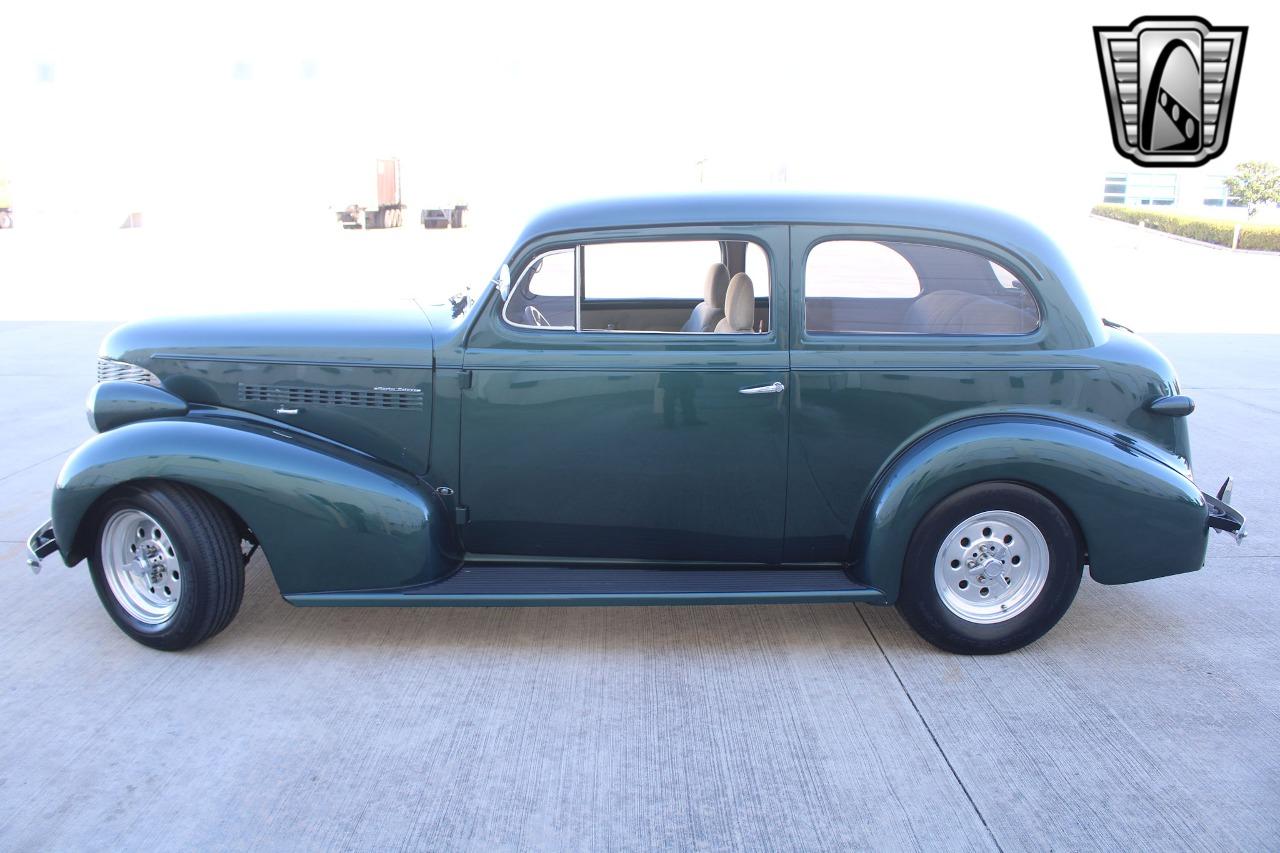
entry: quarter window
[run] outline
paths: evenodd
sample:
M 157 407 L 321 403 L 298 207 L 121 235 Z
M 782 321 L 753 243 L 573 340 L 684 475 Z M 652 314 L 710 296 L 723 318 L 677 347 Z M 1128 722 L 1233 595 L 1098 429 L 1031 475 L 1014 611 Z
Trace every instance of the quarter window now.
M 819 244 L 810 254 L 806 269 L 806 294 L 811 297 L 820 297 L 851 299 L 876 298 L 914 298 L 921 293 L 919 276 L 906 258 L 885 244 L 872 241 L 838 240 Z
M 860 240 L 833 240 L 818 244 L 810 252 L 805 265 L 805 325 L 808 332 L 843 333 L 950 335 L 1015 335 L 1033 332 L 1040 324 L 1038 304 L 1016 274 L 989 258 L 966 250 L 922 243 Z
M 524 327 L 574 329 L 574 310 L 576 250 L 571 247 L 545 253 L 528 265 L 520 275 L 512 289 L 512 295 L 503 306 L 503 318 L 511 324 Z
M 557 296 L 572 297 L 574 293 L 574 253 L 572 249 L 550 252 L 543 256 L 528 269 L 528 288 L 530 293 L 540 296 Z

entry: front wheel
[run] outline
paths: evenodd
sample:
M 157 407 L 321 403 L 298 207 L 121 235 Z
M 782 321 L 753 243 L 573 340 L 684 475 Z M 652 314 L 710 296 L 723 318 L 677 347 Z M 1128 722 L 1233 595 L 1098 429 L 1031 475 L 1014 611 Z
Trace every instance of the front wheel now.
M 898 609 L 923 638 L 944 650 L 965 654 L 995 654 L 1014 650 L 1037 640 L 1059 621 L 1076 594 L 1082 575 L 1081 549 L 1070 521 L 1053 501 L 1032 489 L 1012 483 L 987 483 L 961 490 L 939 503 L 920 522 L 908 546 Z
M 243 596 L 244 576 L 239 534 L 226 510 L 200 492 L 172 483 L 153 483 L 122 488 L 100 506 L 95 544 L 90 557 L 90 569 L 96 591 L 109 615 L 126 634 L 146 646 L 171 651 L 194 646 L 225 628 L 238 611 Z

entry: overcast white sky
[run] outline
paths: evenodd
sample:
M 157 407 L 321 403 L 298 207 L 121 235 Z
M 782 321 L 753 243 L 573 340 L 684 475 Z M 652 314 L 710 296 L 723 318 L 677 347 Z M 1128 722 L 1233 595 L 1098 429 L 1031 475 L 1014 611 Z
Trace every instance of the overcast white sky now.
M 707 187 L 788 187 L 956 196 L 1022 211 L 1079 208 L 1095 202 L 1106 168 L 1134 169 L 1112 150 L 1091 30 L 1162 10 L 1149 3 L 888 3 L 869 8 L 837 3 L 424 3 L 71 3 L 20 1 L 7 3 L 0 71 L 6 98 L 0 158 L 26 208 L 97 210 L 114 221 L 132 208 L 147 210 L 150 225 L 233 209 L 326 208 L 368 175 L 373 156 L 402 158 L 406 200 L 412 207 L 461 200 L 520 218 L 529 210 L 566 197 L 695 188 L 700 160 Z M 1217 2 L 1189 9 L 1217 24 L 1251 26 L 1229 151 L 1206 170 L 1225 173 L 1239 158 L 1280 158 L 1280 4 Z

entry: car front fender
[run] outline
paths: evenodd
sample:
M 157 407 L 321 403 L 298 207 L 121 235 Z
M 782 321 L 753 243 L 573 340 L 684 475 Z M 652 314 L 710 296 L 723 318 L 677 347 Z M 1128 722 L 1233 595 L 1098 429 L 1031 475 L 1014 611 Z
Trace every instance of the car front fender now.
M 93 507 L 107 492 L 124 483 L 162 479 L 192 486 L 220 500 L 248 526 L 266 554 L 282 594 L 385 589 L 424 583 L 449 575 L 457 565 L 454 532 L 434 491 L 413 477 L 355 451 L 283 429 L 228 418 L 188 417 L 135 422 L 97 435 L 75 451 L 61 470 L 52 498 L 53 529 L 64 561 L 70 566 L 85 558 L 92 546 Z
M 901 454 L 881 476 L 861 514 L 853 542 L 852 573 L 855 579 L 882 590 L 890 601 L 896 600 L 909 539 L 925 514 L 947 496 L 963 488 L 992 480 L 1014 482 L 1036 489 L 1058 502 L 1077 525 L 1093 578 L 1101 583 L 1118 584 L 1196 570 L 1203 565 L 1208 531 L 1208 511 L 1201 492 L 1192 481 L 1124 439 L 1046 418 L 1003 418 L 949 426 L 919 440 Z

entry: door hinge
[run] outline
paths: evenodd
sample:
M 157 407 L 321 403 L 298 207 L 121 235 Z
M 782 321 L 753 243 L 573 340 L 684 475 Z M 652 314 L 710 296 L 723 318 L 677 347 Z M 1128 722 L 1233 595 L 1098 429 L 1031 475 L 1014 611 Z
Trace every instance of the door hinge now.
M 458 526 L 464 525 L 469 522 L 469 508 L 462 506 L 455 507 L 455 521 Z
M 460 389 L 468 389 L 472 387 L 472 370 L 461 370 L 458 376 L 459 385 Z

